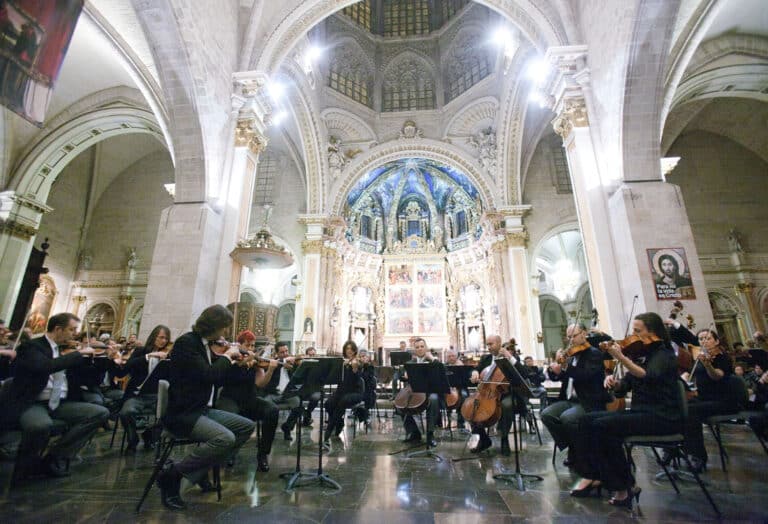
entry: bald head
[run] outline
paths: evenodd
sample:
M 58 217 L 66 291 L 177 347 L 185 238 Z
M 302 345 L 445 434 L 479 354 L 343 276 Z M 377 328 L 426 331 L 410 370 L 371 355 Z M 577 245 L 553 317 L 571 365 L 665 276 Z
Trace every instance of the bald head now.
M 486 338 L 487 347 L 490 353 L 495 356 L 498 354 L 501 349 L 502 345 L 502 340 L 500 336 L 496 335 L 491 335 Z

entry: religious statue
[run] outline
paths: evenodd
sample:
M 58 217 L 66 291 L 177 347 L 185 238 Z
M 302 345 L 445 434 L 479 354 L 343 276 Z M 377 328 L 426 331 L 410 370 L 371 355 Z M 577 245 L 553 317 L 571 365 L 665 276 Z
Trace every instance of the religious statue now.
M 399 139 L 406 139 L 423 138 L 423 134 L 422 130 L 417 127 L 414 121 L 409 120 L 404 123 L 402 130 L 401 130 L 399 135 Z
M 330 136 L 327 148 L 327 155 L 330 175 L 334 181 L 341 173 L 347 163 L 347 160 L 341 150 L 342 144 L 340 139 L 334 136 Z
M 134 269 L 136 265 L 138 259 L 135 247 L 131 247 L 129 250 L 128 260 L 127 261 L 127 265 L 128 269 Z
M 478 162 L 489 172 L 494 172 L 497 165 L 497 155 L 496 134 L 490 127 L 480 131 L 468 139 L 468 143 L 474 147 L 478 153 Z
M 304 322 L 304 334 L 312 334 L 313 332 L 313 322 L 311 318 L 307 316 Z
M 732 253 L 743 253 L 743 248 L 740 239 L 740 235 L 734 227 L 729 230 L 728 238 L 729 248 Z

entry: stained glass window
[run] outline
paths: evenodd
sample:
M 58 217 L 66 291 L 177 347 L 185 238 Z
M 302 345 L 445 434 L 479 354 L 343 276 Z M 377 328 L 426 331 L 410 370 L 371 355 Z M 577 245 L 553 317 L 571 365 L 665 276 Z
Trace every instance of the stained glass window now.
M 371 4 L 370 0 L 365 0 L 344 8 L 342 12 L 360 26 L 370 31 L 372 27 Z
M 429 34 L 430 30 L 430 16 L 428 2 L 427 0 L 383 0 L 382 4 L 383 18 L 383 36 L 403 36 Z

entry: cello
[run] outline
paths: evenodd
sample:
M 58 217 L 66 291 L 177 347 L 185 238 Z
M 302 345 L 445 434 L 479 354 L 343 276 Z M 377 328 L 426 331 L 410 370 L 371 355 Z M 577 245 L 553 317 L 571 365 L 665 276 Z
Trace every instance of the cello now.
M 492 426 L 498 422 L 502 415 L 501 402 L 501 397 L 509 391 L 509 384 L 501 369 L 497 366 L 490 366 L 482 371 L 477 391 L 468 397 L 461 406 L 461 413 L 466 421 L 484 428 Z M 513 352 L 516 345 L 515 340 L 511 339 L 507 347 Z

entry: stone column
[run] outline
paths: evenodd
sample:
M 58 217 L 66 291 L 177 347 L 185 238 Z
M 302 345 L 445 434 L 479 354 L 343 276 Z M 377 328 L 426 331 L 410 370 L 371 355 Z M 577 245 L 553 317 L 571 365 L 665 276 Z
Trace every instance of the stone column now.
M 46 205 L 11 191 L 0 192 L 0 317 L 10 322 L 11 318 L 26 269 L 34 242 L 43 214 L 53 209 Z
M 647 250 L 653 248 L 684 248 L 696 296 L 695 300 L 687 300 L 686 306 L 702 325 L 708 325 L 712 318 L 703 277 L 689 222 L 679 188 L 662 181 L 659 150 L 645 153 L 656 157 L 654 163 L 659 169 L 653 173 L 638 173 L 634 166 L 625 165 L 621 178 L 601 173 L 601 167 L 612 163 L 606 161 L 611 152 L 602 150 L 590 124 L 593 104 L 586 58 L 586 46 L 550 48 L 546 55 L 557 71 L 548 89 L 556 115 L 552 126 L 562 138 L 569 164 L 581 233 L 583 237 L 593 303 L 600 315 L 600 329 L 616 336 L 623 336 L 635 295 L 638 301 L 633 312 L 654 311 L 665 317 L 669 310 L 668 304 L 657 299 Z
M 71 300 L 72 304 L 70 310 L 71 313 L 77 316 L 82 319 L 87 311 L 81 311 L 83 307 L 87 300 L 87 297 L 83 295 L 74 295 Z
M 116 313 L 115 322 L 113 329 L 113 333 L 116 338 L 121 335 L 128 336 L 128 333 L 125 332 L 125 322 L 129 308 L 134 299 L 134 297 L 129 294 L 121 294 L 119 297 L 118 309 Z
M 298 220 L 306 227 L 305 239 L 302 243 L 303 260 L 302 265 L 303 281 L 301 297 L 296 296 L 296 310 L 294 334 L 294 342 L 301 340 L 305 344 L 316 341 L 316 331 L 321 328 L 318 323 L 318 313 L 320 305 L 320 294 L 322 271 L 321 259 L 324 243 L 324 228 L 327 217 L 323 215 L 301 215 Z M 310 334 L 305 332 L 305 322 L 307 318 L 311 319 L 314 331 Z
M 512 321 L 510 325 L 510 335 L 516 339 L 519 348 L 524 355 L 536 356 L 536 349 L 537 345 L 534 326 L 533 306 L 529 276 L 529 263 L 527 249 L 528 234 L 522 223 L 522 217 L 527 209 L 514 215 L 505 217 L 505 233 L 506 251 L 505 262 L 507 278 L 505 293 L 508 301 L 508 313 Z
M 250 213 L 259 154 L 265 149 L 267 142 L 264 122 L 266 111 L 257 101 L 256 94 L 263 84 L 263 80 L 255 78 L 237 76 L 236 81 L 236 92 L 233 96 L 231 118 L 233 124 L 230 139 L 232 146 L 227 157 L 226 179 L 223 185 L 219 202 L 222 208 L 223 218 L 223 227 L 216 284 L 215 301 L 222 304 L 238 301 L 242 266 L 229 256 L 240 240 L 247 238 L 250 219 Z
M 748 338 L 752 338 L 752 334 L 756 331 L 760 331 L 765 332 L 766 327 L 763 315 L 761 313 L 759 305 L 754 294 L 756 287 L 755 283 L 747 282 L 743 282 L 735 285 L 735 290 L 747 307 L 746 324 Z

